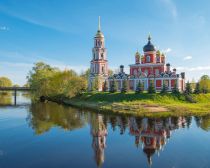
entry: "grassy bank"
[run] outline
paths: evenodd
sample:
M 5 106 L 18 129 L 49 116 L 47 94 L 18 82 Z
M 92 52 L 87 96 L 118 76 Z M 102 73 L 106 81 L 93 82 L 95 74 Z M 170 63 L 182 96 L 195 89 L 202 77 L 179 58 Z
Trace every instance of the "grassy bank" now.
M 62 100 L 65 104 L 72 105 L 78 107 L 83 107 L 98 110 L 111 111 L 119 113 L 123 113 L 139 115 L 147 115 L 145 116 L 158 115 L 164 116 L 171 115 L 206 115 L 208 112 L 210 115 L 210 94 L 191 95 L 193 100 L 197 103 L 191 103 L 187 101 L 185 96 L 183 95 L 176 96 L 172 94 L 168 93 L 169 94 L 162 95 L 158 93 L 154 94 L 146 94 L 148 93 L 137 94 L 130 92 L 125 94 L 119 93 L 85 93 L 80 96 L 75 97 L 70 99 L 66 99 Z

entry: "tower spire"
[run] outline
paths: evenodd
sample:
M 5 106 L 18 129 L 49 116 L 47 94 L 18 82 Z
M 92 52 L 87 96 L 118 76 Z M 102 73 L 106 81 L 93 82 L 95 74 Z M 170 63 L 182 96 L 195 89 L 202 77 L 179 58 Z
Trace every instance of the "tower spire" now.
M 99 15 L 98 22 L 98 31 L 102 30 L 101 29 L 100 21 L 100 17 Z
M 148 37 L 148 41 L 152 40 L 151 39 L 151 34 L 149 33 Z

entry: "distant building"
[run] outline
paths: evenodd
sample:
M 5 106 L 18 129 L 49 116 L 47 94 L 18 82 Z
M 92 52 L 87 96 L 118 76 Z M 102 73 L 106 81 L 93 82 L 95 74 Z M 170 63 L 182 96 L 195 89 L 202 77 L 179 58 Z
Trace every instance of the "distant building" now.
M 98 91 L 103 91 L 104 82 L 106 81 L 109 90 L 114 81 L 117 83 L 117 90 L 121 90 L 123 86 L 123 82 L 125 79 L 128 83 L 128 90 L 135 90 L 140 81 L 143 87 L 142 90 L 148 90 L 148 88 L 152 83 L 155 88 L 158 92 L 162 89 L 163 83 L 167 87 L 168 91 L 172 91 L 175 85 L 175 83 L 179 91 L 184 91 L 185 87 L 185 73 L 178 74 L 175 68 L 171 71 L 171 66 L 168 62 L 166 65 L 166 58 L 164 53 L 162 53 L 158 50 L 156 50 L 155 46 L 151 42 L 151 36 L 149 35 L 147 44 L 143 48 L 143 56 L 137 51 L 135 55 L 135 63 L 130 65 L 130 74 L 126 74 L 124 71 L 124 66 L 122 65 L 120 66 L 120 70 L 118 74 L 108 75 L 108 68 L 107 51 L 105 47 L 105 43 L 104 36 L 100 28 L 100 18 L 99 21 L 99 27 L 97 32 L 94 38 L 94 47 L 92 51 L 93 55 L 92 57 L 90 69 L 89 86 L 89 91 L 93 85 L 93 82 L 97 80 Z

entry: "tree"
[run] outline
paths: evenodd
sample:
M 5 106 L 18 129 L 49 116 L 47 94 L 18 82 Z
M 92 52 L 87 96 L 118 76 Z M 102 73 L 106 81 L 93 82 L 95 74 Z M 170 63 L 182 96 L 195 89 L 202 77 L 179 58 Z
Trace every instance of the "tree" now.
M 194 94 L 200 94 L 201 92 L 200 83 L 198 82 L 197 81 L 196 86 L 194 92 Z
M 117 91 L 117 85 L 115 80 L 113 80 L 110 88 L 110 92 L 113 93 Z
M 166 94 L 168 89 L 166 85 L 164 84 L 166 83 L 163 83 L 162 88 L 160 93 L 162 94 Z
M 207 75 L 203 75 L 201 78 L 199 84 L 200 82 L 200 85 L 202 93 L 206 93 L 210 92 L 210 77 Z
M 175 94 L 179 94 L 180 92 L 177 85 L 177 81 L 176 81 L 172 90 L 172 93 Z
M 127 80 L 123 80 L 123 84 L 121 89 L 121 93 L 123 93 L 127 92 L 128 87 L 127 82 Z
M 49 98 L 57 97 L 59 98 L 68 97 L 70 98 L 82 93 L 85 90 L 86 86 L 86 80 L 77 74 L 75 71 L 71 70 L 60 71 L 59 69 L 51 67 L 51 66 L 46 64 L 42 62 L 38 62 L 29 73 L 28 79 L 28 83 L 32 89 L 32 96 L 36 99 L 37 99 L 43 96 L 44 97 L 51 97 Z
M 92 80 L 91 87 L 91 91 L 98 91 L 99 89 L 99 78 L 97 76 Z
M 113 75 L 113 72 L 110 68 L 108 71 L 108 75 L 110 76 Z
M 143 92 L 142 85 L 141 81 L 139 81 L 137 87 L 136 86 L 136 91 L 134 92 L 138 93 L 142 93 Z
M 12 82 L 9 78 L 5 77 L 0 77 L 0 87 L 11 87 L 12 86 Z
M 105 93 L 108 89 L 107 82 L 106 79 L 103 85 L 103 90 Z
M 154 87 L 154 84 L 151 82 L 149 85 L 148 89 L 148 93 L 151 94 L 156 93 L 156 91 Z
M 185 94 L 189 94 L 187 95 L 192 94 L 192 89 L 190 84 L 189 81 L 188 81 L 186 85 L 185 92 Z

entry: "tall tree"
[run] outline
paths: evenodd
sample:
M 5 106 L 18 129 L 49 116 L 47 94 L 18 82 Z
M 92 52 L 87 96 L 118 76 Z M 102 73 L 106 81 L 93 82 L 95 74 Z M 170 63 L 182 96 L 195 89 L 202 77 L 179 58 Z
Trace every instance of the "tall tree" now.
M 168 89 L 166 85 L 164 84 L 166 83 L 163 83 L 162 88 L 160 93 L 162 94 L 166 94 Z
M 103 85 L 103 90 L 105 93 L 108 89 L 108 86 L 107 81 L 106 79 Z
M 203 75 L 201 78 L 199 83 L 200 83 L 201 90 L 203 93 L 207 93 L 210 92 L 210 77 L 207 75 Z
M 139 81 L 135 91 L 137 93 L 142 93 L 143 91 L 142 86 L 143 88 L 141 81 Z
M 0 87 L 11 87 L 12 86 L 12 82 L 9 78 L 5 77 L 0 77 Z
M 179 94 L 180 92 L 177 85 L 177 81 L 176 80 L 173 88 L 172 91 L 173 94 Z
M 189 82 L 189 81 L 186 83 L 185 94 L 189 94 L 187 95 L 192 94 L 192 90 L 191 85 Z
M 127 80 L 123 80 L 122 88 L 121 89 L 121 93 L 123 93 L 127 92 L 128 87 L 127 82 Z
M 194 94 L 200 94 L 201 92 L 200 83 L 198 82 L 197 81 L 196 86 L 194 90 Z
M 113 93 L 117 91 L 117 85 L 115 80 L 113 80 L 110 88 L 110 92 Z
M 153 82 L 152 81 L 149 85 L 148 89 L 148 93 L 151 94 L 156 93 L 156 90 L 155 90 Z

